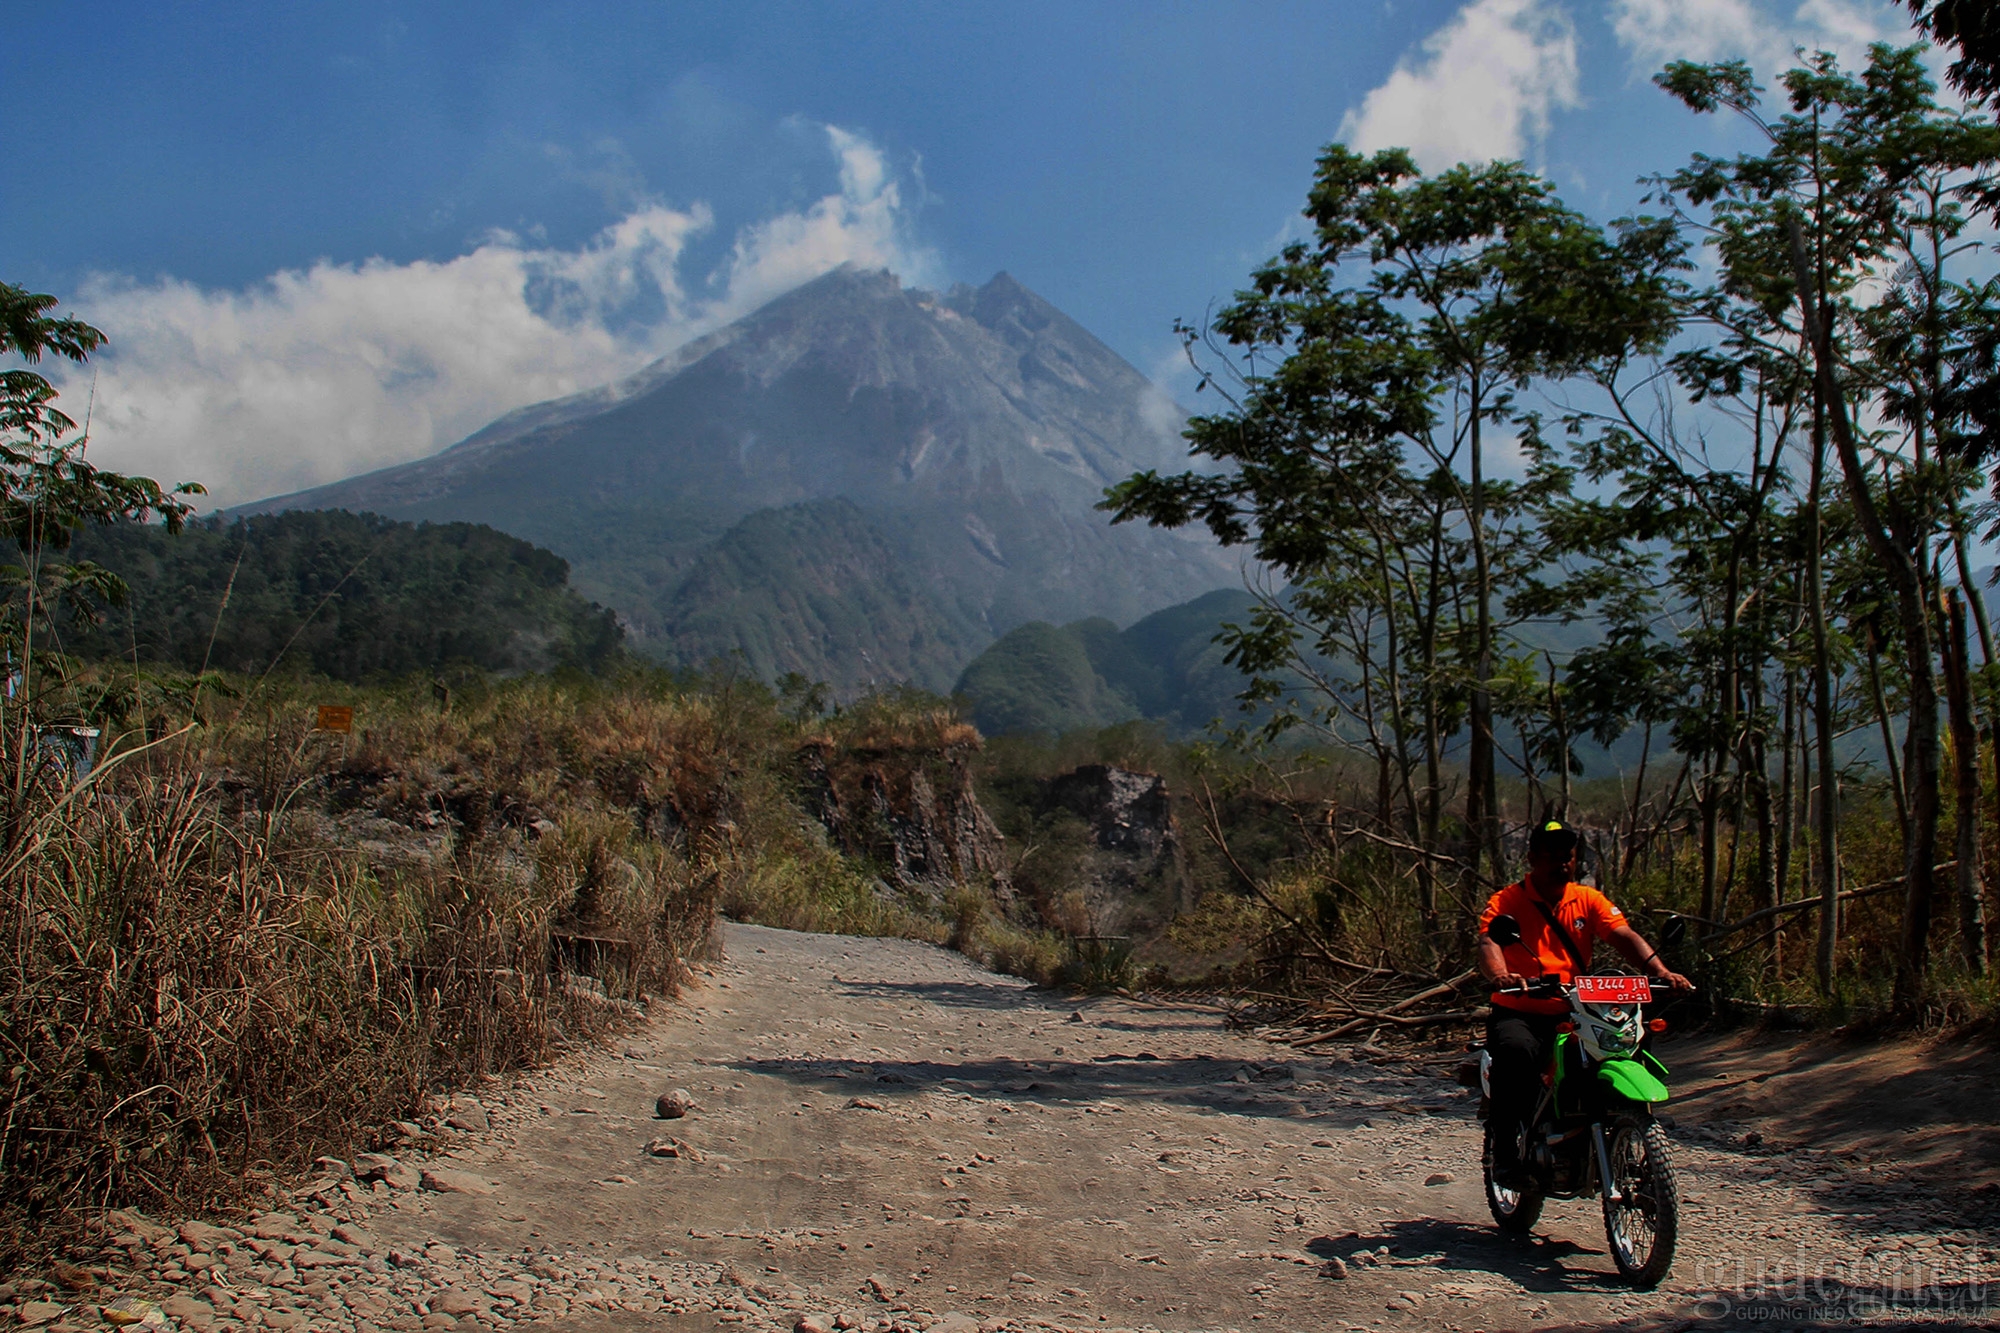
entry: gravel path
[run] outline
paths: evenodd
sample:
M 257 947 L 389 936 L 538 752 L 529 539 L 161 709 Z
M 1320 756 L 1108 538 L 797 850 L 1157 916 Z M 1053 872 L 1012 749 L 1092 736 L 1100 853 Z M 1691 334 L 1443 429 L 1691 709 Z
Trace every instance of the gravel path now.
M 854 1328 L 884 1333 L 1030 1329 L 1486 1329 L 1650 1327 L 1984 1326 L 1970 1303 L 1997 1277 L 1994 1193 L 1954 1188 L 1948 1159 L 1926 1184 L 1823 1141 L 1812 1148 L 1698 1110 L 1748 1106 L 1700 1093 L 1759 1079 L 1741 1048 L 1687 1042 L 1662 1051 L 1691 1097 L 1675 1129 L 1686 1206 L 1680 1256 L 1665 1287 L 1637 1294 L 1616 1280 L 1594 1203 L 1552 1202 L 1534 1243 L 1504 1242 L 1480 1199 L 1473 1107 L 1448 1077 L 1452 1056 L 1301 1055 L 1225 1028 L 1214 1011 L 1113 999 L 1070 1000 L 979 969 L 957 954 L 910 942 L 806 935 L 731 924 L 708 982 L 620 1043 L 485 1091 L 393 1163 L 360 1162 L 389 1180 L 329 1181 L 242 1229 L 184 1228 L 177 1238 L 133 1217 L 99 1288 L 77 1294 L 16 1282 L 8 1309 L 55 1326 L 103 1328 L 93 1307 L 119 1294 L 151 1298 L 181 1327 L 351 1330 L 536 1327 L 565 1331 Z M 693 1095 L 685 1118 L 655 1119 L 655 1098 L 676 1087 Z

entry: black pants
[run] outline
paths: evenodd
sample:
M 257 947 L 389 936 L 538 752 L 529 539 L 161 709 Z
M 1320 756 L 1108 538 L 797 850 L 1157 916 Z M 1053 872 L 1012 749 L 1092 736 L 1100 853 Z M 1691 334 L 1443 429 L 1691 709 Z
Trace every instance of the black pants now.
M 1490 1076 L 1492 1099 L 1490 1122 L 1494 1130 L 1497 1151 L 1503 1164 L 1513 1165 L 1521 1123 L 1533 1114 L 1542 1091 L 1542 1077 L 1563 1015 L 1526 1013 L 1495 1005 L 1488 1020 L 1486 1046 L 1492 1057 Z

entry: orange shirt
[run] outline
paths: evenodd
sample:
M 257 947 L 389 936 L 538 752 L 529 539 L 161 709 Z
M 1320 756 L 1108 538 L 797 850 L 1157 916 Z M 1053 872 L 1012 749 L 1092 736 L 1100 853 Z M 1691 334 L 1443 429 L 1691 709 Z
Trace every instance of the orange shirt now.
M 1594 941 L 1608 939 L 1612 931 L 1627 924 L 1624 914 L 1598 889 L 1579 883 L 1567 883 L 1558 904 L 1547 904 L 1523 880 L 1494 893 L 1480 919 L 1482 936 L 1496 914 L 1510 914 L 1519 925 L 1522 942 L 1502 949 L 1509 971 L 1526 977 L 1554 974 L 1567 983 L 1573 981 L 1578 969 L 1575 961 L 1537 903 L 1542 902 L 1561 922 L 1584 955 L 1582 962 L 1587 968 Z M 1496 993 L 1490 998 L 1495 1005 L 1525 1012 L 1552 1014 L 1566 1012 L 1565 1001 Z

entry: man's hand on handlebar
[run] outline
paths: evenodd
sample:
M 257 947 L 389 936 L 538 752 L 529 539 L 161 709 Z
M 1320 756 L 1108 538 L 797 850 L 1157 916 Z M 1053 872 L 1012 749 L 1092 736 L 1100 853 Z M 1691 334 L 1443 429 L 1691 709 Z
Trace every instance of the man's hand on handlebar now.
M 1669 970 L 1661 976 L 1651 979 L 1665 985 L 1670 989 L 1677 992 L 1692 992 L 1696 990 L 1694 983 L 1684 975 Z
M 1539 979 L 1508 972 L 1494 976 L 1491 980 L 1493 988 L 1500 991 L 1525 991 Z

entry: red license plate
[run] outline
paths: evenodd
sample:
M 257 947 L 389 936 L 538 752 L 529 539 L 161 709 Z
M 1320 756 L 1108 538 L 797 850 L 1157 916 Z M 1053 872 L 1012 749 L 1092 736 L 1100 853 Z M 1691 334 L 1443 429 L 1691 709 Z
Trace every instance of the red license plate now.
M 1652 1000 L 1650 986 L 1647 978 L 1631 976 L 1584 976 L 1576 979 L 1578 999 L 1586 1003 L 1648 1003 Z

